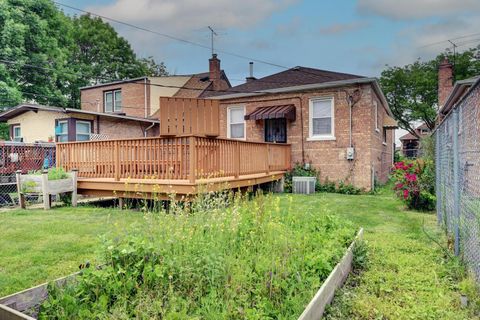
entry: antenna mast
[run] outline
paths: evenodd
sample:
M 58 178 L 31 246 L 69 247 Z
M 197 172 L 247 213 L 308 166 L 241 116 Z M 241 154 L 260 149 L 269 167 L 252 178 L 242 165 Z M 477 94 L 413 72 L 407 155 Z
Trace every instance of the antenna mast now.
M 210 29 L 211 35 L 211 51 L 213 57 L 214 51 L 214 36 L 218 36 L 218 35 L 211 26 L 208 26 L 209 31 Z

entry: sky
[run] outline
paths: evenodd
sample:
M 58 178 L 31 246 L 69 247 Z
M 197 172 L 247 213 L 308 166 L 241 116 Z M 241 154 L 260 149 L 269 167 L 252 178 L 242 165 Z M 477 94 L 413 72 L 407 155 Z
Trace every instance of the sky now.
M 58 0 L 62 3 L 158 32 L 200 44 L 205 47 L 200 47 L 112 22 L 112 26 L 129 41 L 139 57 L 153 56 L 157 62 L 164 61 L 170 74 L 188 74 L 208 71 L 208 60 L 211 55 L 209 25 L 219 34 L 214 37 L 214 49 L 221 61 L 221 65 L 233 85 L 241 84 L 248 75 L 248 62 L 254 59 L 254 76 L 258 78 L 299 65 L 314 68 L 378 77 L 385 66 L 401 66 L 419 59 L 426 60 L 452 46 L 447 40 L 451 38 L 460 50 L 480 44 L 480 0 L 276 0 Z M 68 14 L 81 14 L 73 9 L 58 6 Z

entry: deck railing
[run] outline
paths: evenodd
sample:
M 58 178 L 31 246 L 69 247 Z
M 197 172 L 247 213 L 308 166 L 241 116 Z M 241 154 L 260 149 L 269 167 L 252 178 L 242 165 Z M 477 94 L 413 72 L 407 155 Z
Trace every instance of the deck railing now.
M 146 179 L 187 180 L 193 183 L 198 179 L 203 179 L 223 177 L 237 177 L 244 175 L 286 170 L 290 169 L 290 145 L 266 143 L 250 142 L 227 139 L 208 138 L 195 136 L 164 138 L 160 137 L 119 140 L 77 142 L 57 143 L 57 165 L 69 170 L 77 168 L 79 177 L 94 178 L 113 178 L 117 180 L 128 178 L 135 179 Z

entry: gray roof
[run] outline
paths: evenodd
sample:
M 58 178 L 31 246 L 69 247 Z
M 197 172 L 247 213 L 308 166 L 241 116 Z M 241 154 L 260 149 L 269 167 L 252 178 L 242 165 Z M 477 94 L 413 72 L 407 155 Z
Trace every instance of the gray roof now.
M 44 111 L 64 113 L 66 114 L 75 113 L 86 114 L 111 118 L 124 119 L 124 120 L 139 121 L 150 123 L 159 123 L 159 120 L 144 118 L 134 117 L 125 115 L 105 113 L 78 109 L 49 106 L 33 104 L 22 104 L 17 106 L 0 113 L 0 122 L 5 122 L 10 119 L 26 112 L 31 111 Z

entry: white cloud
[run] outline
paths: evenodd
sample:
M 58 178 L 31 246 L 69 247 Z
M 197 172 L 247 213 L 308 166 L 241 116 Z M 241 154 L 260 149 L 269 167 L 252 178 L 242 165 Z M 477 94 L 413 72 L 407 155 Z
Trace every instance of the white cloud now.
M 471 12 L 475 10 L 480 10 L 480 0 L 358 0 L 358 8 L 361 12 L 373 14 L 395 19 L 414 19 L 437 16 L 450 16 L 460 13 Z
M 368 22 L 364 21 L 351 21 L 353 22 L 345 23 L 338 23 L 334 24 L 324 27 L 320 28 L 320 33 L 324 35 L 336 35 L 345 33 L 356 30 L 362 29 L 368 26 Z
M 175 35 L 182 35 L 200 28 L 205 28 L 210 25 L 216 28 L 240 28 L 245 29 L 253 26 L 265 19 L 275 12 L 283 9 L 297 0 L 294 0 L 222 0 L 164 0 L 160 1 L 148 0 L 117 0 L 111 4 L 88 7 L 87 10 L 119 20 L 153 28 L 159 32 L 168 33 L 174 32 Z

